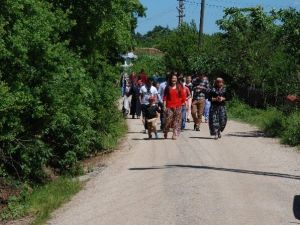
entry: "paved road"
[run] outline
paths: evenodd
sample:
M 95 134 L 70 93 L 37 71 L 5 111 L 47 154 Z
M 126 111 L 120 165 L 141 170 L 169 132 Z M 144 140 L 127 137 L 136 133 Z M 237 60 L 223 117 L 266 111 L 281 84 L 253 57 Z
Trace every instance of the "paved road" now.
M 254 128 L 247 125 L 235 122 L 230 122 L 222 140 L 216 141 L 209 138 L 207 125 L 203 126 L 201 132 L 185 131 L 177 141 L 167 140 L 156 140 L 152 141 L 144 140 L 145 134 L 140 133 L 143 129 L 139 120 L 129 120 L 129 131 L 127 143 L 122 151 L 117 151 L 108 163 L 108 167 L 103 172 L 88 183 L 83 191 L 64 207 L 56 212 L 49 224 L 54 225 L 194 225 L 277 225 L 300 224 L 300 155 L 295 149 L 280 146 L 276 140 L 265 137 Z

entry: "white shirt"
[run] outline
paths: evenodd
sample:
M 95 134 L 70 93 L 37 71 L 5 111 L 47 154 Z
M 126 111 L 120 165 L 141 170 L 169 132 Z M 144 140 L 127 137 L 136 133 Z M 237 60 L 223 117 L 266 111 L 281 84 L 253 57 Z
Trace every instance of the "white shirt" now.
M 153 96 L 157 96 L 158 94 L 158 93 L 157 89 L 153 86 L 152 85 L 150 89 L 149 87 L 147 91 L 147 87 L 145 85 L 143 86 L 142 86 L 140 90 L 140 94 L 142 95 L 142 99 L 141 104 L 148 105 L 149 105 L 149 98 Z
M 161 83 L 158 91 L 159 95 L 159 101 L 162 103 L 163 102 L 164 94 L 165 89 L 167 85 L 167 82 L 162 82 L 164 83 Z

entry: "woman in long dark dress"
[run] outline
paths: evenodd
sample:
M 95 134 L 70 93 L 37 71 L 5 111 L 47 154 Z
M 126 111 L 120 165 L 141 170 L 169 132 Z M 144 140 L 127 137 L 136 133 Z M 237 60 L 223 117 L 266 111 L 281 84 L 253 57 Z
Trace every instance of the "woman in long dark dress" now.
M 212 104 L 210 110 L 209 118 L 209 122 L 210 134 L 216 138 L 214 139 L 218 139 L 221 138 L 221 132 L 223 132 L 226 126 L 227 122 L 227 114 L 226 110 L 225 101 L 227 100 L 227 96 L 226 91 L 224 85 L 224 81 L 222 78 L 218 78 L 215 82 L 214 87 L 210 92 L 210 100 Z
M 129 97 L 130 95 L 132 96 L 131 100 L 131 104 L 130 115 L 132 116 L 132 120 L 133 118 L 134 120 L 136 115 L 138 119 L 139 119 L 141 115 L 141 110 L 140 93 L 140 89 L 142 85 L 142 82 L 139 80 L 137 83 L 133 84 L 129 92 Z

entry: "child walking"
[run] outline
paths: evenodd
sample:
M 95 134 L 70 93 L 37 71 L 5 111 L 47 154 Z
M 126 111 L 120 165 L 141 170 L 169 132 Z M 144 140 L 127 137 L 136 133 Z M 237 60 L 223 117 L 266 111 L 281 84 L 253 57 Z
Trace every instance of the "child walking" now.
M 145 117 L 147 125 L 149 139 L 152 139 L 152 133 L 154 133 L 156 139 L 160 138 L 158 136 L 158 135 L 156 127 L 157 127 L 157 119 L 158 121 L 160 111 L 158 105 L 154 102 L 156 102 L 156 98 L 153 96 L 149 98 L 149 105 L 146 110 L 145 113 Z
M 226 126 L 227 122 L 227 114 L 226 110 L 225 103 L 227 97 L 226 92 L 224 85 L 224 80 L 221 78 L 217 78 L 214 84 L 213 88 L 210 92 L 210 99 L 212 104 L 210 110 L 209 118 L 209 122 L 210 134 L 215 137 L 216 140 L 222 137 L 221 134 L 224 130 Z

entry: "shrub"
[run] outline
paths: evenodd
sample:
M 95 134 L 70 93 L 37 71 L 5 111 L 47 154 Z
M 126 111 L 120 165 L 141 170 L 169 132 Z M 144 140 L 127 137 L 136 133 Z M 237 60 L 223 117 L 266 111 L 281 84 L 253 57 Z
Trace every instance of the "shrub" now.
M 30 180 L 41 182 L 45 179 L 43 168 L 50 166 L 61 172 L 77 173 L 80 168 L 77 163 L 82 159 L 98 151 L 114 147 L 118 139 L 124 132 L 124 123 L 117 106 L 118 90 L 116 83 L 118 72 L 109 60 L 108 55 L 100 55 L 99 49 L 93 47 L 91 52 L 85 51 L 83 47 L 92 43 L 81 43 L 78 47 L 70 40 L 74 30 L 80 30 L 81 23 L 74 23 L 78 16 L 83 20 L 90 21 L 91 14 L 77 14 L 73 11 L 78 10 L 82 12 L 81 6 L 86 6 L 90 9 L 97 6 L 101 8 L 110 6 L 110 4 L 103 6 L 97 0 L 88 4 L 83 1 L 78 1 L 78 5 L 72 5 L 71 1 L 20 0 L 16 1 L 2 1 L 0 16 L 0 96 L 0 174 L 7 177 L 12 176 L 21 180 Z M 94 35 L 101 35 L 99 24 L 93 24 L 97 29 L 89 29 Z M 126 47 L 128 42 L 124 42 L 110 46 L 113 49 Z M 110 47 L 101 46 L 101 42 L 93 45 L 110 52 Z M 120 23 L 124 32 L 131 34 L 131 27 L 124 26 Z M 80 38 L 95 41 L 89 34 L 80 35 Z M 131 5 L 129 10 L 134 11 L 134 8 L 140 6 L 137 1 L 133 1 L 137 4 Z M 91 15 L 97 17 L 95 21 L 106 22 L 98 19 L 98 15 Z M 125 22 L 134 18 L 124 17 Z M 123 2 L 120 1 L 118 7 L 122 7 Z M 104 31 L 104 37 L 110 36 Z M 117 35 L 114 41 L 119 42 Z M 95 14 L 99 11 L 91 9 Z M 82 23 L 84 29 L 87 23 Z M 74 39 L 79 37 L 74 34 Z M 131 15 L 131 12 L 123 12 Z
M 285 121 L 283 113 L 278 110 L 274 108 L 271 108 L 267 110 L 262 112 L 260 116 L 261 120 L 261 125 L 260 125 L 262 129 L 267 135 L 272 137 L 281 136 L 282 133 L 284 129 L 284 121 Z
M 300 145 L 300 113 L 298 112 L 296 112 L 287 118 L 285 129 L 282 136 L 282 141 L 285 145 L 286 144 L 294 146 Z

